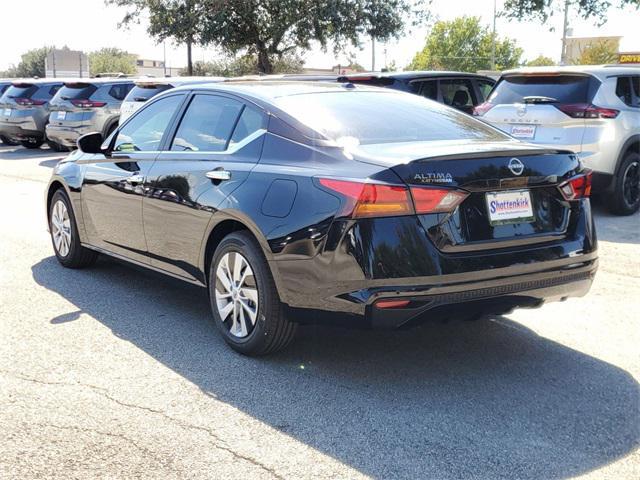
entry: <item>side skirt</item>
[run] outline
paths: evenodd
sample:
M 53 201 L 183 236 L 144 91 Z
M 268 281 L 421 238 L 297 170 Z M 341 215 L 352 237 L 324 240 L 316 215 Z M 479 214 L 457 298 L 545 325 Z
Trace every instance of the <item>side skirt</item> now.
M 206 285 L 196 280 L 189 279 L 157 267 L 137 261 L 116 253 L 85 243 L 80 243 L 84 247 L 93 250 L 99 253 L 104 254 L 119 260 L 138 266 L 166 275 L 206 289 Z

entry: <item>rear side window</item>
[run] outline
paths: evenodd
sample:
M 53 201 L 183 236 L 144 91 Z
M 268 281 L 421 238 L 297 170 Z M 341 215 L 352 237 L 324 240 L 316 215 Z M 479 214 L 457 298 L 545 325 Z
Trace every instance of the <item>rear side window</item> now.
M 194 151 L 217 152 L 226 150 L 230 137 L 243 106 L 241 102 L 226 97 L 210 95 L 196 95 L 191 102 L 181 122 L 171 146 L 172 151 Z
M 125 99 L 125 101 L 144 102 L 148 100 L 154 96 L 162 92 L 171 88 L 171 86 L 166 84 L 160 85 L 136 85 L 130 90 Z
M 427 100 L 420 96 L 388 90 L 379 92 L 363 91 L 352 91 L 294 95 L 275 98 L 276 105 L 307 126 L 333 140 L 339 145 L 353 147 L 360 145 L 425 141 L 443 141 L 473 139 L 489 141 L 510 140 L 508 136 L 466 114 Z
M 502 104 L 523 103 L 525 97 L 549 97 L 560 103 L 566 104 L 579 103 L 589 103 L 593 97 L 595 90 L 594 84 L 600 83 L 596 80 L 584 75 L 513 75 L 501 79 L 489 97 L 489 101 L 494 104 Z
M 634 94 L 632 89 L 631 78 L 629 77 L 618 77 L 616 84 L 616 96 L 624 103 L 629 106 L 634 106 Z
M 431 80 L 427 81 L 420 81 L 412 82 L 412 88 L 414 93 L 433 100 L 438 100 L 437 80 Z
M 91 84 L 83 83 L 70 83 L 66 84 L 59 90 L 58 97 L 64 100 L 76 99 L 85 100 L 89 98 L 96 90 L 96 86 Z
M 133 84 L 117 84 L 112 86 L 109 90 L 109 95 L 117 100 L 121 101 L 125 99 L 130 90 L 133 88 Z
M 12 98 L 30 98 L 36 92 L 37 88 L 35 85 L 29 84 L 18 84 L 16 85 L 11 85 L 8 89 L 6 93 L 7 97 Z
M 119 132 L 116 138 L 114 146 L 114 151 L 125 152 L 148 151 L 158 151 L 164 133 L 177 109 L 181 104 L 183 99 L 183 95 L 173 95 L 158 100 L 158 101 L 144 107 L 125 124 Z
M 6 92 L 10 85 L 8 84 L 4 84 L 6 85 L 0 85 L 0 96 L 1 96 Z
M 265 128 L 265 118 L 263 114 L 254 108 L 247 106 L 244 109 L 237 123 L 229 143 L 232 145 L 239 142 L 259 130 Z
M 474 104 L 475 95 L 473 93 L 473 87 L 471 81 L 467 79 L 446 79 L 440 81 L 440 88 L 443 101 L 445 104 L 461 110 L 470 112 Z

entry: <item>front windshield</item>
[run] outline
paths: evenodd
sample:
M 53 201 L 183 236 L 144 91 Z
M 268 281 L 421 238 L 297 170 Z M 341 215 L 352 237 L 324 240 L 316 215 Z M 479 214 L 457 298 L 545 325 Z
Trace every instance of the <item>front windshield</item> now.
M 385 91 L 346 91 L 299 94 L 275 98 L 276 105 L 309 127 L 319 132 L 340 145 L 352 147 L 371 144 L 457 140 L 469 140 L 498 141 L 511 140 L 508 136 L 472 117 L 453 109 L 415 95 Z

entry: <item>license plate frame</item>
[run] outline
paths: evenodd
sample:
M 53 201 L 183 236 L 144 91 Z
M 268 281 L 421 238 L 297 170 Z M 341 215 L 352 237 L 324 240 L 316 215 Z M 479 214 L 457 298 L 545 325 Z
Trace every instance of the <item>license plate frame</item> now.
M 535 139 L 537 127 L 536 125 L 511 125 L 510 134 L 514 137 L 520 139 Z
M 491 226 L 505 225 L 519 223 L 530 223 L 534 221 L 533 204 L 531 197 L 531 193 L 529 189 L 519 189 L 517 190 L 509 190 L 497 192 L 486 192 L 485 197 L 488 219 Z M 492 204 L 492 202 L 502 202 L 502 205 Z
M 58 111 L 56 117 L 57 120 L 65 120 L 67 112 L 65 111 Z

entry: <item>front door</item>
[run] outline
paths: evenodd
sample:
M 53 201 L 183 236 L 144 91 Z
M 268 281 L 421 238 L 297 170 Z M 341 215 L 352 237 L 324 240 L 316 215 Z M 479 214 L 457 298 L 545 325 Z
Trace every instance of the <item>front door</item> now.
M 79 162 L 86 164 L 81 196 L 82 200 L 83 216 L 89 241 L 93 245 L 140 262 L 149 263 L 142 219 L 142 204 L 144 181 L 159 152 L 162 139 L 171 121 L 184 99 L 184 95 L 173 95 L 158 100 L 149 105 L 123 125 L 116 135 L 106 155 L 95 155 L 90 159 Z
M 259 159 L 264 137 L 266 121 L 262 111 L 237 99 L 221 95 L 200 93 L 193 96 L 185 113 L 167 150 L 160 153 L 145 182 L 144 225 L 151 264 L 191 280 L 204 281 L 199 268 L 199 261 L 203 238 L 212 215 L 218 205 L 244 181 Z

